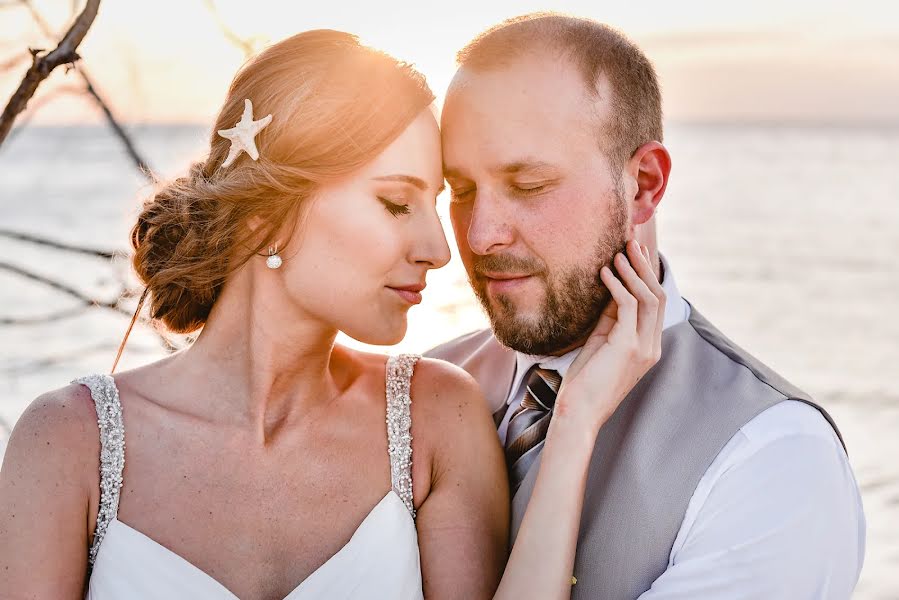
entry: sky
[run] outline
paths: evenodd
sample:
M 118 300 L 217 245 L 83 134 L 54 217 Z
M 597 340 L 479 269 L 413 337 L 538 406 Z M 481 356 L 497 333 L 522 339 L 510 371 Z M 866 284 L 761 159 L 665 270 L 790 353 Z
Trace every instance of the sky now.
M 662 86 L 666 119 L 679 122 L 724 122 L 899 123 L 899 3 L 888 0 L 760 0 L 748 1 L 646 0 L 639 2 L 568 1 L 564 2 L 461 0 L 452 2 L 398 1 L 343 2 L 339 1 L 289 2 L 282 0 L 102 0 L 97 19 L 80 48 L 84 66 L 118 117 L 132 123 L 183 122 L 207 124 L 214 119 L 233 75 L 246 58 L 243 51 L 225 39 L 220 23 L 260 47 L 306 29 L 329 28 L 356 33 L 365 41 L 417 66 L 440 97 L 454 73 L 454 53 L 477 33 L 507 17 L 538 10 L 553 10 L 596 19 L 617 27 L 642 47 L 657 68 Z M 8 64 L 15 56 L 25 56 L 27 47 L 54 47 L 36 26 L 30 13 L 15 0 L 0 1 L 0 102 L 6 103 L 26 70 L 28 61 Z M 57 68 L 32 101 L 34 123 L 87 123 L 100 121 L 98 110 L 79 93 L 70 92 L 80 84 L 75 74 Z M 34 5 L 58 32 L 66 29 L 79 0 L 34 0 Z

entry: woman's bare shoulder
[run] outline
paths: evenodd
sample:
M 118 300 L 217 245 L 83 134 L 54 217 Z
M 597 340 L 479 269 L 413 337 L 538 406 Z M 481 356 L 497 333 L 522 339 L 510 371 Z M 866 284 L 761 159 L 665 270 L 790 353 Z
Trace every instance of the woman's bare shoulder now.
M 414 426 L 420 431 L 432 429 L 450 434 L 455 430 L 470 429 L 475 422 L 492 422 L 480 389 L 473 377 L 460 367 L 439 359 L 421 357 L 416 361 L 410 386 Z M 384 381 L 386 376 L 386 365 L 390 357 L 384 354 L 364 352 L 341 347 L 334 350 L 341 355 L 341 360 L 354 366 L 360 374 L 364 372 L 372 380 Z
M 77 500 L 90 499 L 92 486 L 99 481 L 98 468 L 100 461 L 100 432 L 97 422 L 97 414 L 89 388 L 79 384 L 71 384 L 42 394 L 31 402 L 16 422 L 10 435 L 3 461 L 3 478 L 8 482 L 13 478 L 25 487 L 31 484 L 38 485 L 43 482 L 61 492 L 60 487 L 66 487 L 83 496 Z
M 460 367 L 439 359 L 421 358 L 415 368 L 410 392 L 415 415 L 429 431 L 431 438 L 446 450 L 460 442 L 477 444 L 496 443 L 495 428 L 484 397 L 475 379 Z
M 83 464 L 93 466 L 97 463 L 99 454 L 99 431 L 95 406 L 90 390 L 84 385 L 74 383 L 63 387 L 43 393 L 32 401 L 17 420 L 9 439 L 4 465 L 10 460 L 32 463 L 56 464 L 61 462 L 70 467 Z
M 9 439 L 0 476 L 0 537 L 5 541 L 0 546 L 0 589 L 17 589 L 25 596 L 48 598 L 74 597 L 83 587 L 89 538 L 96 509 L 99 481 L 99 430 L 93 401 L 89 389 L 73 384 L 43 394 L 32 401 L 18 420 Z
M 486 407 L 480 388 L 472 376 L 463 369 L 449 362 L 439 359 L 422 357 L 417 361 L 412 382 L 413 391 L 418 392 L 415 399 L 438 404 L 437 409 L 445 409 L 452 406 L 459 410 L 465 410 L 471 404 Z
M 72 384 L 41 394 L 29 404 L 16 423 L 9 438 L 0 473 L 0 505 L 17 514 L 27 523 L 29 515 L 44 519 L 46 527 L 69 527 L 74 517 L 81 526 L 71 530 L 81 536 L 87 533 L 83 530 L 96 499 L 95 490 L 99 485 L 100 444 L 97 417 L 90 391 L 83 385 Z

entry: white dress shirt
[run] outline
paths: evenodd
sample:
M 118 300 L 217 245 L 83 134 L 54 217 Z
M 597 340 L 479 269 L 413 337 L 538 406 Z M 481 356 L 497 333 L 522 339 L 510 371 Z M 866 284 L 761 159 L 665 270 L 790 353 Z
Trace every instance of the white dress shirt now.
M 668 568 L 638 600 L 738 600 L 747 599 L 836 600 L 849 599 L 861 572 L 865 549 L 865 521 L 860 494 L 848 458 L 831 426 L 818 410 L 802 402 L 787 400 L 766 410 L 744 425 L 715 458 L 695 489 L 670 554 Z M 576 349 L 560 357 L 543 357 L 516 353 L 516 371 L 507 402 L 508 408 L 497 432 L 504 444 L 510 418 L 524 392 L 524 376 L 532 365 L 555 370 L 563 377 L 581 349 Z M 663 257 L 663 286 L 667 299 L 663 329 L 668 328 L 689 319 L 690 307 L 680 294 L 668 262 Z

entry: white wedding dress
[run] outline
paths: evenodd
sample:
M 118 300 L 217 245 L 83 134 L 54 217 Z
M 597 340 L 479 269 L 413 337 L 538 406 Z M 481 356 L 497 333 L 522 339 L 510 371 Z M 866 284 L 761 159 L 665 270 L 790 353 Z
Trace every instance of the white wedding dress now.
M 403 355 L 389 358 L 387 365 L 387 412 L 389 454 L 393 487 L 360 524 L 348 543 L 289 593 L 283 600 L 388 598 L 392 600 L 423 599 L 414 509 L 412 504 L 410 382 L 417 355 Z M 75 380 L 89 387 L 96 406 L 101 436 L 101 499 L 94 540 L 89 552 L 90 574 L 87 600 L 239 600 L 237 596 L 216 580 L 174 552 L 117 519 L 118 502 L 125 456 L 124 426 L 118 392 L 112 376 L 94 375 Z

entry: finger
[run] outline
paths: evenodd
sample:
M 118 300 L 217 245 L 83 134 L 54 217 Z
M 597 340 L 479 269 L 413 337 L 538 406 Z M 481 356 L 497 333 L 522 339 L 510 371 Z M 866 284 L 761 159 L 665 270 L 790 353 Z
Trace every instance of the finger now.
M 638 245 L 639 257 L 631 259 L 632 266 L 647 286 L 658 297 L 664 296 L 664 291 L 652 266 L 650 253 L 647 247 Z
M 657 355 L 661 354 L 661 340 L 664 327 L 667 300 L 666 293 L 652 267 L 650 250 L 644 245 L 642 247 L 643 253 L 647 260 L 646 265 L 651 274 L 651 283 L 650 287 L 659 300 L 658 315 L 654 340 Z
M 617 307 L 617 319 L 616 324 L 609 336 L 615 335 L 616 331 L 624 335 L 635 336 L 637 331 L 637 314 L 638 304 L 636 298 L 626 289 L 624 285 L 614 274 L 608 267 L 602 267 L 600 274 L 601 279 L 608 288 Z
M 660 348 L 662 332 L 664 324 L 666 298 L 664 290 L 652 266 L 651 258 L 651 254 L 646 246 L 640 245 L 640 260 L 632 260 L 632 265 L 635 270 L 643 281 L 656 297 L 658 302 L 657 311 L 657 318 L 651 342 L 655 348 L 657 348 L 656 354 L 660 353 Z
M 619 275 L 629 291 L 638 300 L 638 316 L 637 331 L 641 347 L 645 351 L 650 350 L 654 341 L 655 329 L 658 318 L 658 299 L 636 272 L 631 263 L 622 255 L 618 255 L 615 262 Z M 635 257 L 632 261 L 643 261 L 642 252 L 636 242 L 631 242 L 627 251 Z
M 657 320 L 657 309 L 658 301 L 656 297 L 636 271 L 634 265 L 644 260 L 640 246 L 635 242 L 629 242 L 628 247 L 628 253 L 632 258 L 628 259 L 623 256 L 617 258 L 616 265 L 620 278 L 627 288 L 638 300 L 638 332 L 643 342 L 651 344 L 654 325 Z

